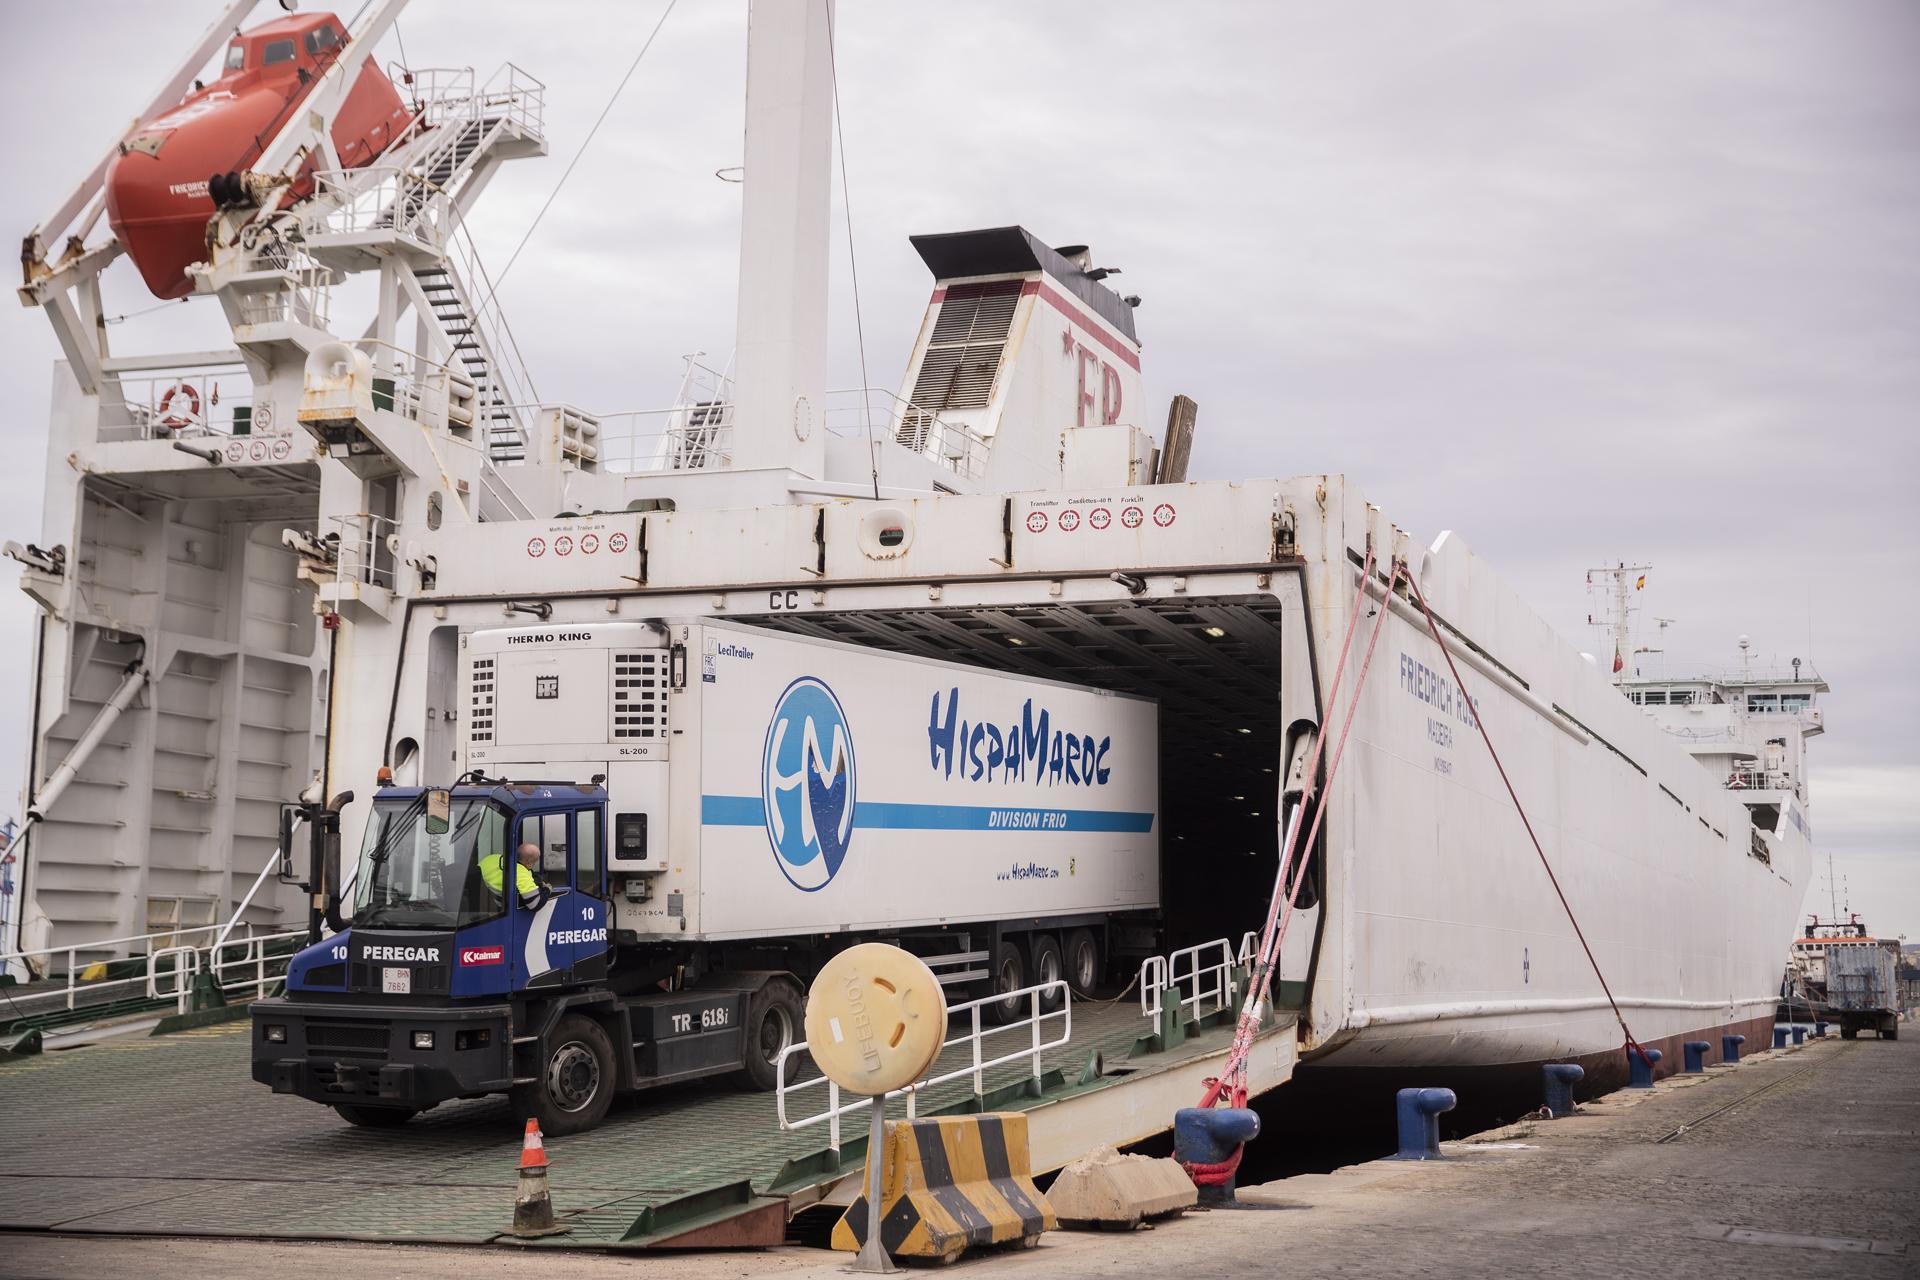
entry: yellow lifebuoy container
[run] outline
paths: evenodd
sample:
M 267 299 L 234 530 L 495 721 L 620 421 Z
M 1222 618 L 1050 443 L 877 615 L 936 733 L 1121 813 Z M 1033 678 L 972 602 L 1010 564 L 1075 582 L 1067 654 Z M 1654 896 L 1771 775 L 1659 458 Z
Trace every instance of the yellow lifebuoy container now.
M 922 960 L 901 948 L 881 943 L 863 943 L 839 953 L 822 968 L 809 991 L 804 1022 L 809 1051 L 824 1075 L 844 1089 L 867 1096 L 878 1096 L 918 1080 L 939 1055 L 948 1022 L 945 994 L 936 976 Z

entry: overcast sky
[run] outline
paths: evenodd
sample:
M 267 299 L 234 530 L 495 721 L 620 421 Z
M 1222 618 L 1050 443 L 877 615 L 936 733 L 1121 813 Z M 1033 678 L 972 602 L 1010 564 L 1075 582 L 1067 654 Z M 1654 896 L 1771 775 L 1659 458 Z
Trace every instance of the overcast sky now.
M 1920 8 L 1910 0 L 1741 3 L 942 3 L 841 0 L 838 58 L 868 360 L 875 383 L 896 384 L 928 290 L 908 234 L 1021 222 L 1052 243 L 1088 242 L 1137 294 L 1150 402 L 1184 391 L 1201 402 L 1196 479 L 1345 472 L 1420 543 L 1453 528 L 1585 649 L 1585 569 L 1619 559 L 1653 562 L 1644 614 L 1672 617 L 1666 669 L 1730 668 L 1743 632 L 1763 660 L 1806 658 L 1835 686 L 1811 761 L 1816 839 L 1877 931 L 1920 937 L 1920 716 L 1911 571 L 1920 560 L 1913 494 L 1920 468 Z M 542 396 L 608 410 L 668 404 L 684 352 L 731 349 L 738 191 L 712 174 L 739 162 L 745 4 L 683 0 L 501 291 Z M 214 2 L 1 1 L 2 231 L 22 234 L 72 186 L 219 8 Z M 552 158 L 508 166 L 472 226 L 484 257 L 504 263 L 612 92 L 663 5 L 417 1 L 398 32 L 413 65 L 496 67 L 506 56 L 547 82 Z M 38 310 L 0 309 L 0 445 L 14 459 L 0 534 L 36 539 L 53 334 Z M 0 796 L 17 793 L 24 767 L 31 608 L 8 589 L 0 603 Z M 222 343 L 203 300 L 114 326 L 121 349 Z M 859 383 L 842 241 L 837 244 L 832 386 Z M 109 275 L 110 312 L 153 306 L 124 262 Z M 1824 870 L 1808 903 L 1827 909 Z

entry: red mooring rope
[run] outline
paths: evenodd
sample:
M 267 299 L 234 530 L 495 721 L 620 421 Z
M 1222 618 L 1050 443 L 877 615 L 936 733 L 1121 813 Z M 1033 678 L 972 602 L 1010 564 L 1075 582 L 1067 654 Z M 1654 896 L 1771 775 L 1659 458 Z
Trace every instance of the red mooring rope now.
M 1219 1077 L 1208 1079 L 1200 1108 L 1215 1106 L 1224 1094 L 1236 1108 L 1247 1101 L 1245 1070 L 1283 938 L 1305 875 L 1295 875 L 1289 889 L 1287 879 L 1295 864 L 1295 852 L 1313 847 L 1326 805 L 1316 805 L 1313 821 L 1303 844 L 1299 839 L 1299 821 L 1293 822 L 1280 863 L 1247 1002 L 1243 1005 L 1225 1069 Z M 1382 609 L 1366 649 L 1328 769 L 1325 792 L 1330 795 L 1377 643 L 1384 628 L 1386 610 Z M 1327 699 L 1328 712 L 1333 711 L 1375 562 L 1370 542 L 1360 583 Z M 1232 1179 L 1244 1152 L 1243 1143 L 1224 1162 L 1183 1164 L 1196 1185 L 1220 1185 Z M 1318 734 L 1306 770 L 1299 814 L 1312 796 L 1321 793 L 1315 782 L 1326 741 L 1325 732 Z M 1391 580 L 1397 580 L 1401 567 L 1396 563 Z
M 1325 733 L 1317 733 L 1304 773 L 1301 805 L 1287 833 L 1286 846 L 1281 852 L 1268 913 L 1263 927 L 1255 974 L 1250 985 L 1257 989 L 1271 969 L 1277 945 L 1275 930 L 1298 844 L 1300 815 L 1305 812 L 1306 801 L 1318 793 L 1318 772 L 1326 741 Z M 1330 714 L 1339 691 L 1360 617 L 1360 606 L 1365 602 L 1366 578 L 1374 561 L 1372 545 L 1369 541 L 1361 587 L 1350 616 L 1327 695 L 1327 705 Z M 1285 778 L 1280 786 L 1284 795 Z M 1230 1054 L 1229 1073 L 1233 1067 Z

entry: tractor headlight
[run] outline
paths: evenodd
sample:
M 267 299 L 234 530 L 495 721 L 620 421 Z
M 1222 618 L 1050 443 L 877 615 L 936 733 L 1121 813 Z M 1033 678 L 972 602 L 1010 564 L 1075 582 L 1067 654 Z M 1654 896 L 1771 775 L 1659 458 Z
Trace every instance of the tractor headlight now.
M 416 1050 L 433 1050 L 435 1042 L 435 1033 L 430 1030 L 417 1030 L 412 1033 L 412 1047 Z
M 264 1039 L 270 1043 L 285 1043 L 287 1039 L 287 1027 L 282 1024 L 267 1024 L 264 1028 Z

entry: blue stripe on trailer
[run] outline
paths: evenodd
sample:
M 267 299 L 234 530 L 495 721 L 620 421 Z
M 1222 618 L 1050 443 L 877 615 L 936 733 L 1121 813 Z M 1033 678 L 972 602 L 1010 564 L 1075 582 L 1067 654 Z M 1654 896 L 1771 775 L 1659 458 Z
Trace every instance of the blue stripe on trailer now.
M 854 827 L 899 830 L 987 830 L 1145 834 L 1151 832 L 1155 815 L 1147 812 L 989 806 L 974 806 L 856 801 Z M 759 826 L 765 822 L 764 804 L 759 796 L 703 795 L 702 800 L 702 824 L 709 826 Z

